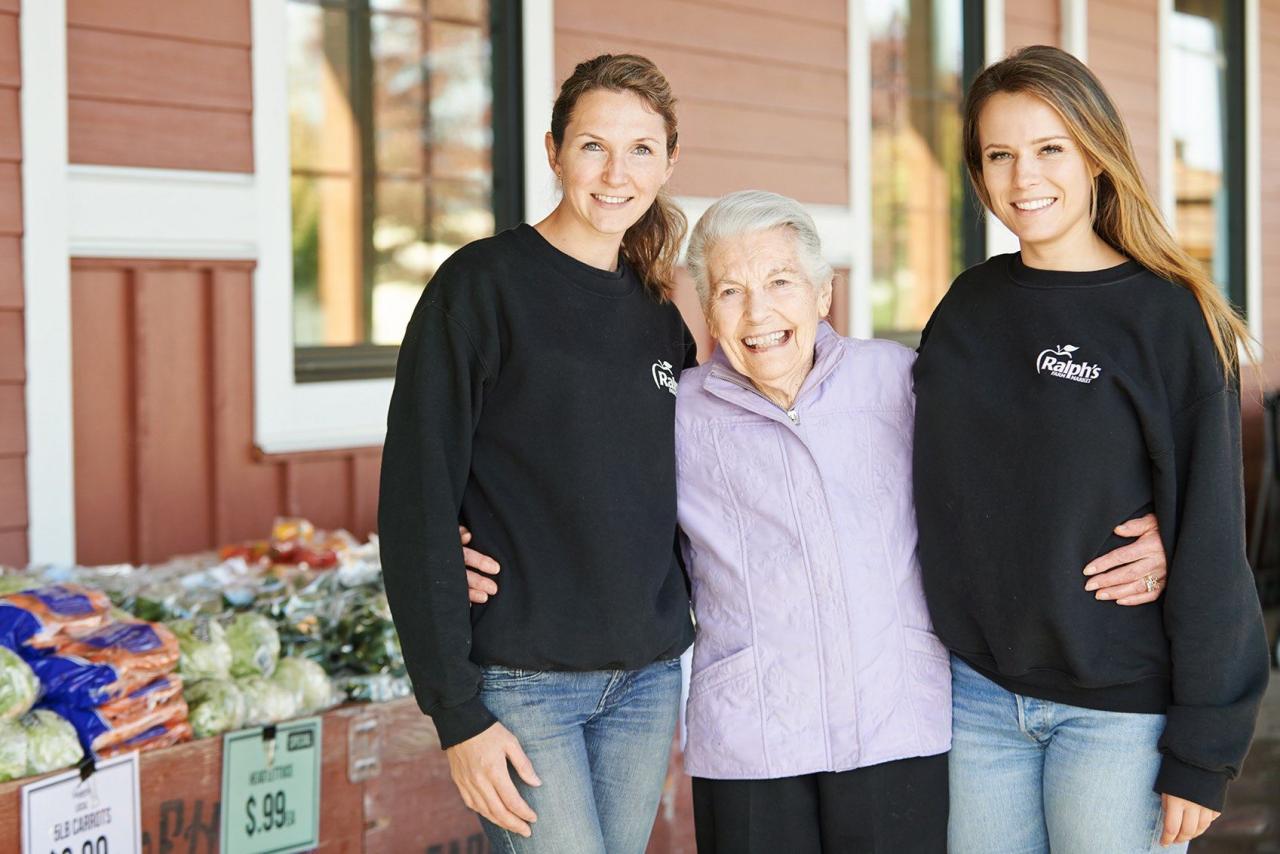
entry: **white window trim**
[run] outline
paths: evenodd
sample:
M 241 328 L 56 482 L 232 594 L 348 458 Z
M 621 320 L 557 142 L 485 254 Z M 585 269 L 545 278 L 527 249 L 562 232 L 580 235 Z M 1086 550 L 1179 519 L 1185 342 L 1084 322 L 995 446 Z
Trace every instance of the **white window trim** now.
M 26 435 L 27 457 L 28 552 L 31 563 L 73 563 L 75 558 L 74 440 L 73 435 L 69 256 L 67 226 L 67 141 L 66 0 L 23 0 L 20 7 L 22 177 Z
M 1060 0 L 1060 36 L 1062 49 L 1072 54 L 1083 63 L 1088 63 L 1088 0 Z
M 1258 348 L 1250 348 L 1249 357 L 1260 362 L 1262 357 L 1264 291 L 1262 285 L 1261 212 L 1261 105 L 1259 11 L 1258 0 L 1244 0 L 1244 41 L 1245 63 L 1244 85 L 1245 177 L 1245 297 L 1246 323 Z M 1159 203 L 1168 228 L 1176 234 L 1175 142 L 1169 117 L 1178 109 L 1178 94 L 1169 83 L 1173 57 L 1171 31 L 1175 0 L 1160 0 L 1158 10 L 1160 117 L 1158 124 L 1159 142 Z

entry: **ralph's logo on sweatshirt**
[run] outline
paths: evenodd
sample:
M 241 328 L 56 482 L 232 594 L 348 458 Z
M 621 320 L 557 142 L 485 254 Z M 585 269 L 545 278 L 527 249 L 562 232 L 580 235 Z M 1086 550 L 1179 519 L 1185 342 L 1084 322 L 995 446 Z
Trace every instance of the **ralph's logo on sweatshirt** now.
M 673 372 L 671 363 L 661 360 L 652 364 L 651 374 L 656 386 L 661 389 L 665 388 L 673 395 L 677 394 L 678 384 Z
M 1082 360 L 1078 362 L 1074 360 L 1074 354 L 1079 348 L 1073 345 L 1064 345 L 1044 350 L 1036 358 L 1036 373 L 1087 384 L 1100 377 L 1101 370 L 1099 366 Z

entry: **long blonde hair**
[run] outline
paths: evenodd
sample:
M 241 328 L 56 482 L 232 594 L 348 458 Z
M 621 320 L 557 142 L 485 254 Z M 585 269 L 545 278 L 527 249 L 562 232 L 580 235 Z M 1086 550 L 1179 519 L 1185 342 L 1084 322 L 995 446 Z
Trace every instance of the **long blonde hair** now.
M 1094 231 L 1112 247 L 1160 277 L 1185 287 L 1196 298 L 1228 378 L 1238 372 L 1240 343 L 1252 341 L 1247 326 L 1200 264 L 1177 243 L 1165 224 L 1139 170 L 1128 132 L 1115 106 L 1094 74 L 1071 54 L 1052 46 L 1037 45 L 1023 48 L 982 71 L 969 88 L 964 109 L 963 148 L 968 174 L 977 196 L 990 211 L 991 202 L 982 179 L 983 163 L 978 134 L 978 119 L 987 99 L 998 93 L 1026 93 L 1042 99 L 1060 115 L 1078 145 L 1101 172 L 1095 180 Z
M 563 144 L 565 132 L 578 101 L 582 96 L 596 89 L 634 93 L 644 100 L 663 120 L 666 132 L 666 153 L 669 159 L 674 152 L 678 141 L 675 99 L 668 82 L 659 69 L 647 57 L 631 54 L 610 55 L 604 54 L 579 63 L 572 74 L 564 81 L 553 107 L 550 130 L 556 150 Z M 628 261 L 651 294 L 660 300 L 668 300 L 674 288 L 674 271 L 687 227 L 687 219 L 663 188 L 647 211 L 624 233 L 620 254 Z

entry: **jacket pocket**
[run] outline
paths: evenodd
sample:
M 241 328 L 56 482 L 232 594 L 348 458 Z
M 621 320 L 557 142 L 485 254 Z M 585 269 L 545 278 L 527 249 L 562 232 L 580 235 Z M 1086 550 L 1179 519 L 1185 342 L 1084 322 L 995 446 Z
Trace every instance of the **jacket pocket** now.
M 950 744 L 952 702 L 950 656 L 948 650 L 932 632 L 904 626 L 908 671 L 911 684 L 909 689 L 925 743 L 922 747 L 933 747 L 939 744 Z
M 748 675 L 754 675 L 755 667 L 753 648 L 749 646 L 698 670 L 692 672 L 688 697 L 692 699 L 740 677 Z

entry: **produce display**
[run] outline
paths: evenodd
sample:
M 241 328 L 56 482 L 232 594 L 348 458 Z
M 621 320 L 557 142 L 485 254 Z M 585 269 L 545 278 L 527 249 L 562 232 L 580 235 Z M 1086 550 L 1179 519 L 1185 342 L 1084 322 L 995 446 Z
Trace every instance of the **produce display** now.
M 362 545 L 344 531 L 324 532 L 301 519 L 280 519 L 268 539 L 148 566 L 32 567 L 22 570 L 0 568 L 0 781 L 63 768 L 88 755 L 103 758 L 125 751 L 154 748 L 321 711 L 343 701 L 381 701 L 409 695 L 410 688 L 382 582 L 376 536 Z

